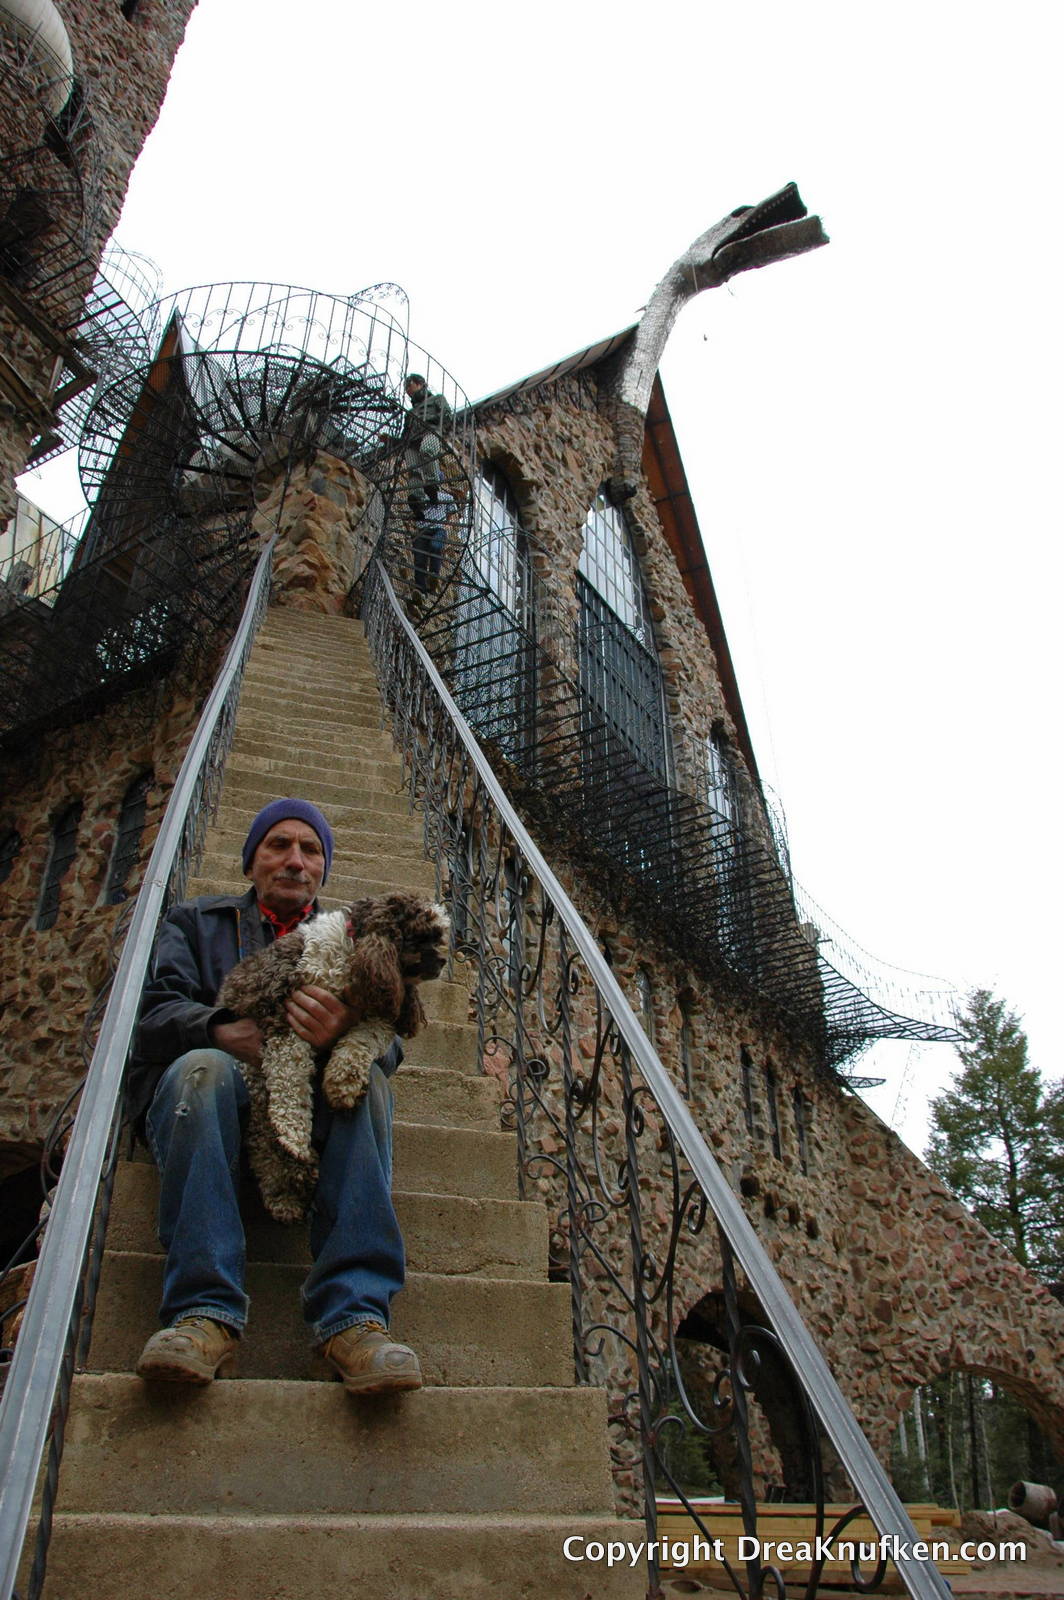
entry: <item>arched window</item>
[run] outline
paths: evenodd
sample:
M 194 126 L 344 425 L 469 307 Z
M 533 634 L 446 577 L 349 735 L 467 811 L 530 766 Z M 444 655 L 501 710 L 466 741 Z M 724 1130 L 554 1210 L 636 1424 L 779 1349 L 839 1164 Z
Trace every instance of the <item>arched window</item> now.
M 743 1045 L 740 1049 L 740 1065 L 742 1100 L 745 1125 L 748 1133 L 753 1134 L 755 1129 L 755 1118 L 753 1076 L 753 1063 L 748 1049 Z
M 636 988 L 640 1018 L 644 1030 L 653 1044 L 655 1037 L 655 1029 L 652 982 L 648 971 L 641 966 L 636 973 Z
M 478 571 L 504 606 L 517 617 L 522 616 L 527 599 L 527 555 L 515 496 L 504 476 L 497 468 L 488 465 L 478 472 L 475 481 L 474 525 L 470 553 Z
M 43 931 L 54 926 L 58 913 L 61 882 L 73 862 L 76 851 L 77 834 L 83 809 L 81 800 L 71 803 L 57 815 L 53 824 L 51 846 L 36 918 L 36 929 Z
M 736 778 L 727 735 L 719 728 L 713 728 L 706 746 L 707 791 L 710 808 L 732 830 L 738 821 L 738 809 Z
M 137 861 L 146 814 L 146 798 L 153 781 L 153 774 L 148 771 L 134 780 L 123 797 L 104 896 L 104 904 L 117 904 L 127 898 L 126 883 Z
M 661 675 L 655 649 L 648 604 L 635 552 L 621 512 L 600 491 L 586 518 L 577 582 L 580 605 L 580 662 L 582 686 L 589 701 L 589 731 L 594 768 L 615 767 L 623 757 L 616 741 L 622 740 L 627 757 L 634 755 L 647 774 L 668 782 L 669 766 Z M 607 731 L 597 726 L 605 718 Z
M 534 742 L 536 685 L 535 624 L 526 536 L 521 530 L 516 499 L 502 473 L 487 465 L 476 476 L 471 514 L 472 524 L 460 571 L 454 667 L 457 701 L 478 734 L 495 742 L 512 762 L 531 757 Z
M 754 954 L 753 907 L 750 894 L 749 874 L 746 870 L 738 778 L 734 756 L 726 735 L 721 728 L 714 728 L 706 743 L 706 798 L 708 807 L 711 856 L 716 884 L 717 938 L 722 953 L 733 968 L 749 973 L 753 972 Z
M 764 1069 L 765 1094 L 769 1118 L 768 1132 L 773 1155 L 778 1159 L 782 1159 L 782 1149 L 778 1094 L 778 1081 L 774 1068 L 766 1062 Z
M 685 1096 L 690 1099 L 692 1091 L 694 1062 L 694 1032 L 692 1011 L 690 1001 L 682 996 L 678 1002 L 680 1015 L 679 1046 L 680 1062 Z
M 792 1100 L 800 1165 L 803 1174 L 809 1174 L 808 1114 L 808 1103 L 799 1084 L 795 1084 L 792 1090 Z
M 600 491 L 590 509 L 584 527 L 584 539 L 578 567 L 580 573 L 641 644 L 652 650 L 653 640 L 648 605 L 636 555 L 621 511 L 606 500 L 604 492 Z
M 10 875 L 21 849 L 22 841 L 20 834 L 13 828 L 0 832 L 0 883 L 4 882 Z

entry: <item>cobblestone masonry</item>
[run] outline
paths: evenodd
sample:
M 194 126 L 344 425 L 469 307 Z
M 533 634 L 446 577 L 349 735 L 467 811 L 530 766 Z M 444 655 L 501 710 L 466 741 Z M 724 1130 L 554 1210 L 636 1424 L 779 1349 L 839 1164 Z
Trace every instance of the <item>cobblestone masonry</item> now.
M 142 0 L 128 20 L 115 0 L 56 0 L 71 42 L 76 80 L 85 86 L 90 106 L 91 128 L 85 137 L 84 174 L 92 173 L 85 200 L 85 271 L 71 279 L 69 301 L 63 308 L 64 319 L 73 320 L 92 280 L 94 265 L 118 220 L 132 167 L 159 113 L 174 59 L 196 0 Z M 16 325 L 14 315 L 0 310 L 0 339 L 17 374 L 43 407 L 49 401 L 56 351 Z M 30 441 L 39 428 L 22 412 L 0 400 L 0 523 L 8 517 L 14 507 L 12 477 L 23 467 Z M 31 291 L 26 291 L 30 313 L 37 312 Z
M 0 1011 L 5 1019 L 0 1043 L 0 1143 L 32 1146 L 43 1138 L 54 1112 L 84 1072 L 81 1051 L 86 1012 L 109 974 L 111 934 L 121 907 L 102 904 L 122 799 L 131 782 L 146 771 L 154 774 L 137 862 L 128 880 L 128 891 L 135 894 L 214 667 L 201 687 L 176 691 L 165 686 L 141 690 L 101 716 L 42 737 L 29 762 L 24 752 L 0 765 L 0 834 L 17 831 L 22 845 L 0 893 Z M 52 929 L 38 930 L 34 927 L 55 815 L 77 799 L 84 805 L 74 861 L 61 883 L 58 917 Z

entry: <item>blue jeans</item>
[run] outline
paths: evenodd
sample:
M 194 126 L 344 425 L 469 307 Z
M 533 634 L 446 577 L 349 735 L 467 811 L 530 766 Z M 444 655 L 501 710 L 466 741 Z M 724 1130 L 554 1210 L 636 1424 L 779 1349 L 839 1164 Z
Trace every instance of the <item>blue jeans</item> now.
M 181 1317 L 203 1315 L 241 1331 L 246 1321 L 249 1301 L 244 1291 L 245 1240 L 238 1199 L 241 1139 L 250 1101 L 236 1060 L 216 1049 L 198 1049 L 178 1058 L 162 1076 L 146 1118 L 148 1142 L 160 1174 L 159 1237 L 167 1253 L 160 1316 L 167 1327 Z M 313 1265 L 302 1287 L 303 1313 L 319 1343 L 356 1323 L 374 1320 L 387 1326 L 390 1299 L 403 1286 L 405 1271 L 403 1244 L 391 1197 L 392 1093 L 386 1075 L 374 1064 L 367 1095 L 352 1112 L 332 1111 L 316 1086 L 313 1135 L 320 1171 L 310 1215 L 310 1242 Z

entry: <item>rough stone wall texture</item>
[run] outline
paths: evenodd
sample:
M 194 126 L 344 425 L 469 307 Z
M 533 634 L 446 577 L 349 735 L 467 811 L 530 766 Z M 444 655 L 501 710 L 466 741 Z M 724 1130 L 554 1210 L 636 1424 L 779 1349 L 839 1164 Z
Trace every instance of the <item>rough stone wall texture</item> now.
M 260 487 L 254 525 L 264 542 L 277 531 L 279 538 L 274 557 L 274 602 L 294 609 L 333 614 L 343 613 L 352 584 L 365 566 L 379 530 L 381 507 L 379 492 L 356 469 L 336 457 L 320 454 L 309 464 Z
M 119 4 L 103 0 L 56 0 L 71 40 L 76 75 L 90 85 L 93 124 L 98 133 L 98 179 L 101 195 L 97 248 L 101 248 L 118 219 L 131 170 L 159 114 L 175 57 L 197 0 L 140 0 L 130 19 L 124 18 Z
M 154 774 L 137 861 L 126 887 L 135 894 L 216 663 L 203 662 L 204 677 L 195 685 L 159 685 L 133 693 L 95 718 L 41 737 L 31 756 L 7 757 L 0 767 L 0 834 L 16 830 L 22 846 L 0 893 L 0 1010 L 5 1018 L 0 1043 L 0 1143 L 32 1145 L 42 1139 L 56 1109 L 83 1074 L 82 1047 L 86 1013 L 110 974 L 112 933 L 122 906 L 101 904 L 123 796 L 134 779 L 149 770 Z M 84 803 L 74 860 L 61 882 L 58 917 L 52 928 L 38 931 L 35 922 L 56 814 L 78 799 Z
M 56 0 L 70 40 L 76 77 L 88 100 L 89 129 L 75 141 L 82 196 L 81 215 L 73 219 L 83 235 L 66 266 L 83 258 L 83 266 L 69 274 L 69 293 L 60 308 L 53 299 L 43 309 L 36 304 L 32 288 L 24 295 L 31 313 L 40 311 L 46 324 L 54 325 L 58 309 L 65 324 L 74 320 L 105 243 L 117 222 L 133 165 L 160 111 L 173 62 L 197 0 L 143 0 L 127 20 L 117 0 Z M 30 441 L 41 425 L 26 410 L 6 405 L 0 409 L 0 521 L 9 516 L 13 505 L 11 476 L 23 466 Z M 48 401 L 56 352 L 26 334 L 16 342 L 5 340 L 4 349 L 21 378 L 41 403 Z M 34 111 L 27 106 L 27 121 Z
M 646 938 L 635 906 L 611 905 L 571 856 L 561 873 L 592 928 L 610 945 L 614 968 L 638 1014 L 638 969 L 651 979 L 657 1051 L 681 1085 L 681 997 L 691 1022 L 692 1111 L 881 1458 L 888 1460 L 890 1436 L 915 1387 L 954 1367 L 990 1374 L 1024 1402 L 1064 1452 L 1064 1313 L 1055 1299 L 992 1238 L 864 1103 L 818 1071 L 812 1058 L 741 997 Z M 573 584 L 585 516 L 612 464 L 611 428 L 591 374 L 559 381 L 480 413 L 480 450 L 507 476 L 567 624 L 573 631 L 577 605 Z M 733 735 L 708 637 L 693 612 L 645 484 L 624 508 L 650 600 L 665 684 L 679 786 L 690 790 L 700 748 L 713 725 Z M 713 1228 L 684 1243 L 680 1316 L 721 1291 L 721 1267 Z M 648 1242 L 665 1249 L 665 1167 L 648 1184 Z M 574 997 L 574 1025 L 585 1067 L 594 1048 L 594 1011 L 587 993 Z M 774 1154 L 767 1068 L 774 1074 L 780 1152 Z M 529 1017 L 531 1044 L 551 1059 L 552 1043 Z M 743 1052 L 749 1061 L 752 1129 L 748 1128 L 742 1081 Z M 621 1387 L 619 1357 L 603 1356 L 614 1388 Z M 801 1099 L 805 1149 L 799 1146 L 795 1096 Z M 556 1181 L 542 1178 L 539 1185 L 563 1203 Z

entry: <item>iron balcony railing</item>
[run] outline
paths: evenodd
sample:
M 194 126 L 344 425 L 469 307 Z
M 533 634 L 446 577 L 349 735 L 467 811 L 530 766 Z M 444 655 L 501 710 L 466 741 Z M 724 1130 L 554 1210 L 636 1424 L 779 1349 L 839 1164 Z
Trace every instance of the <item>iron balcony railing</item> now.
M 32 1285 L 0 1404 L 0 1597 L 12 1596 L 39 1470 L 46 1451 L 48 1459 L 27 1600 L 36 1600 L 41 1592 L 71 1382 L 77 1358 L 86 1352 L 101 1259 L 121 1113 L 121 1084 L 159 917 L 169 904 L 183 898 L 188 877 L 201 856 L 206 828 L 217 806 L 225 757 L 230 747 L 243 669 L 269 598 L 273 540 L 259 557 L 238 629 L 181 767 L 145 874 L 108 999 L 42 1243 Z
M 709 778 L 706 751 L 684 746 L 683 730 L 671 729 L 672 759 L 668 755 L 656 662 L 581 577 L 578 592 L 579 623 L 567 598 L 528 554 L 532 539 L 517 528 L 483 530 L 477 526 L 475 498 L 469 496 L 448 535 L 443 574 L 429 604 L 421 604 L 411 583 L 408 528 L 401 501 L 392 496 L 380 548 L 389 571 L 416 612 L 418 632 L 465 718 L 494 755 L 510 789 L 562 850 L 574 851 L 622 897 L 638 897 L 640 923 L 697 965 L 737 985 L 760 1011 L 770 1011 L 787 1033 L 812 1049 L 824 1070 L 835 1071 L 874 1037 L 955 1040 L 948 986 L 909 982 L 855 949 L 839 930 L 814 920 L 791 877 L 790 864 L 743 769 L 728 758 L 726 803 Z M 672 768 L 702 776 L 690 791 L 677 787 Z M 520 576 L 504 587 L 495 574 L 502 571 Z
M 368 573 L 362 612 L 378 678 L 412 791 L 423 807 L 426 844 L 437 868 L 437 890 L 450 900 L 457 954 L 474 965 L 479 1044 L 485 1067 L 505 1077 L 523 1195 L 541 1194 L 550 1205 L 555 1273 L 569 1278 L 577 1380 L 607 1383 L 615 1431 L 614 1463 L 622 1509 L 641 1507 L 650 1543 L 656 1538 L 655 1484 L 664 1483 L 681 1498 L 706 1540 L 715 1535 L 669 1469 L 667 1441 L 684 1426 L 705 1440 L 729 1429 L 745 1532 L 757 1535 L 750 1410 L 769 1365 L 787 1375 L 801 1451 L 786 1451 L 785 1469 L 817 1507 L 817 1534 L 831 1540 L 864 1508 L 895 1551 L 897 1569 L 914 1598 L 945 1600 L 950 1591 L 934 1567 L 910 1554 L 916 1532 L 743 1210 L 585 922 L 508 798 L 491 764 L 399 603 L 385 567 L 377 560 Z M 699 1414 L 681 1373 L 675 1337 L 694 1284 L 706 1277 L 705 1252 L 714 1223 L 726 1349 L 709 1416 Z M 818 1427 L 827 1435 L 852 1486 L 855 1507 L 828 1529 Z M 782 1574 L 756 1556 L 747 1563 L 746 1586 L 733 1565 L 729 1574 L 740 1593 L 785 1592 Z M 805 1594 L 817 1592 L 823 1562 L 812 1565 Z M 650 1560 L 650 1593 L 659 1594 L 657 1562 Z M 884 1561 L 866 1581 L 870 1587 L 883 1577 Z

